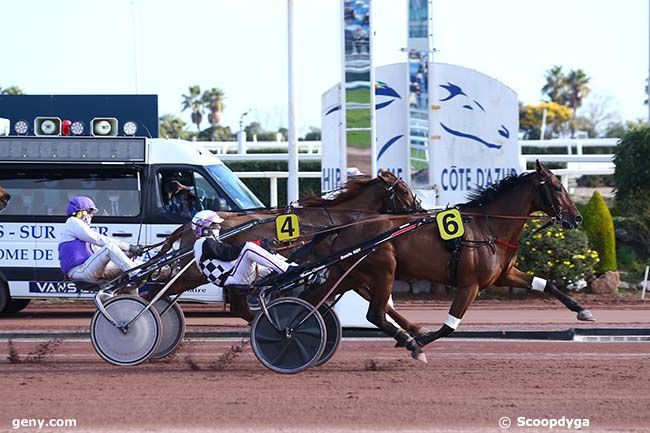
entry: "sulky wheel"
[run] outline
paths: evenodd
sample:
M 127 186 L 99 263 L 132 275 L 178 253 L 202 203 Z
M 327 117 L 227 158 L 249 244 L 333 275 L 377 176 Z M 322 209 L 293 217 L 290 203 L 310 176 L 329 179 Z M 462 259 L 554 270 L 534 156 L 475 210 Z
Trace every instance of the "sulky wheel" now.
M 317 366 L 321 366 L 328 362 L 334 355 L 340 344 L 342 336 L 342 328 L 341 323 L 337 315 L 333 309 L 326 305 L 322 305 L 318 311 L 320 312 L 326 327 L 326 345 L 321 357 L 312 365 Z
M 112 364 L 122 366 L 137 365 L 147 360 L 157 349 L 161 341 L 162 333 L 162 326 L 160 318 L 156 310 L 152 308 L 145 312 L 124 331 L 116 326 L 98 310 L 93 316 L 90 327 L 91 340 L 94 348 L 103 359 Z M 128 323 L 142 311 L 147 306 L 147 302 L 141 298 L 134 296 L 118 296 L 105 302 L 104 306 L 112 318 L 120 325 Z
M 162 336 L 160 344 L 157 350 L 151 355 L 151 359 L 158 359 L 163 358 L 175 352 L 182 343 L 185 333 L 185 317 L 181 307 L 176 301 L 171 308 L 167 309 L 172 301 L 167 297 L 163 297 L 154 304 L 154 307 L 160 316 L 162 327 Z
M 302 299 L 286 297 L 274 301 L 267 305 L 268 316 L 263 313 L 258 315 L 253 322 L 251 329 L 251 343 L 253 351 L 262 364 L 274 371 L 280 373 L 297 373 L 306 369 L 319 359 L 326 345 L 326 327 L 321 315 L 316 310 L 304 323 L 299 324 L 313 309 L 312 305 Z

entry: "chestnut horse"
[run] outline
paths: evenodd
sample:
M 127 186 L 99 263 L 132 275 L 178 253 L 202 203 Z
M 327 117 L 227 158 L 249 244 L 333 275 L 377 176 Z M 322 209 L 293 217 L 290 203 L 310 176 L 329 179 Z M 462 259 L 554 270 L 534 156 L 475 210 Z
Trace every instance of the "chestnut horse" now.
M 457 263 L 459 271 L 451 275 L 451 258 L 447 242 L 442 240 L 437 224 L 426 224 L 410 233 L 383 243 L 350 271 L 349 269 L 359 257 L 352 258 L 331 268 L 327 283 L 302 295 L 311 303 L 318 303 L 345 272 L 350 272 L 334 290 L 334 295 L 353 289 L 364 292 L 370 303 L 366 318 L 408 349 L 413 357 L 427 362 L 421 348 L 430 342 L 453 333 L 479 291 L 491 285 L 521 287 L 548 293 L 558 299 L 568 308 L 577 313 L 578 320 L 593 320 L 591 313 L 577 302 L 557 289 L 552 282 L 526 274 L 514 267 L 517 256 L 517 247 L 526 220 L 533 212 L 542 211 L 566 228 L 576 228 L 583 219 L 559 181 L 545 166 L 537 162 L 537 170 L 530 173 L 510 176 L 493 186 L 475 192 L 469 197 L 471 201 L 457 207 L 466 221 Z M 398 328 L 386 320 L 387 304 L 395 278 L 425 280 L 457 287 L 447 320 L 439 330 L 422 333 L 407 321 Z M 414 216 L 384 217 L 343 229 L 333 243 L 333 250 L 341 250 L 418 218 Z
M 8 204 L 9 200 L 11 199 L 11 195 L 5 190 L 1 187 L 0 188 L 0 211 L 4 210 Z
M 326 199 L 313 195 L 300 200 L 302 206 L 290 210 L 299 217 L 301 234 L 308 237 L 329 227 L 377 217 L 382 213 L 424 212 L 419 201 L 404 181 L 387 171 L 380 171 L 376 178 L 363 177 L 351 179 L 344 185 L 341 192 L 334 199 Z M 263 220 L 284 213 L 285 209 L 244 213 L 218 213 L 224 220 L 222 232 L 254 219 Z M 169 289 L 167 294 L 171 295 L 195 288 L 199 285 L 207 283 L 206 279 L 197 267 L 190 267 Z M 262 239 L 273 239 L 276 235 L 275 224 L 262 224 L 227 239 L 228 243 L 241 244 L 247 241 Z M 196 239 L 188 222 L 168 236 L 159 254 L 163 254 L 171 249 L 174 242 L 180 240 L 181 248 L 192 246 Z M 231 294 L 230 299 L 231 314 L 251 322 L 255 316 L 248 308 L 245 296 Z M 151 299 L 156 293 L 154 288 L 145 297 Z

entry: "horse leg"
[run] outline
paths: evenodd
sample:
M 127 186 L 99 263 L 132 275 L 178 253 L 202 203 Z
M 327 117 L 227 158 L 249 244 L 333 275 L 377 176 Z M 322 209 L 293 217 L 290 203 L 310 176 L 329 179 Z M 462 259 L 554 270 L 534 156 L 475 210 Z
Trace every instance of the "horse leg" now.
M 548 293 L 560 301 L 569 309 L 577 313 L 577 319 L 584 321 L 594 321 L 592 313 L 587 309 L 571 297 L 562 292 L 550 281 L 545 280 L 541 278 L 531 276 L 513 267 L 505 273 L 501 275 L 495 284 L 501 286 L 509 286 L 526 288 L 537 291 Z
M 425 334 L 431 331 L 425 327 L 413 324 L 389 305 L 387 303 L 386 308 L 386 312 L 400 327 L 408 332 L 411 336 L 416 337 Z M 368 289 L 365 285 L 354 289 L 355 293 L 356 292 L 367 301 L 370 301 L 370 294 Z M 395 347 L 401 347 L 400 345 Z
M 375 291 L 371 299 L 368 311 L 366 316 L 367 320 L 376 326 L 386 334 L 394 338 L 399 346 L 405 346 L 410 351 L 413 358 L 426 363 L 427 362 L 426 355 L 422 352 L 420 347 L 416 342 L 414 338 L 403 329 L 397 327 L 386 319 L 386 308 L 390 291 L 382 291 L 382 294 Z
M 436 331 L 429 332 L 425 335 L 419 336 L 416 339 L 417 344 L 423 347 L 431 342 L 443 337 L 446 337 L 456 330 L 469 306 L 475 299 L 479 289 L 479 285 L 474 285 L 472 286 L 458 289 L 450 308 L 448 317 L 441 328 Z
M 250 324 L 254 320 L 256 316 L 248 307 L 246 296 L 238 294 L 233 294 L 231 293 L 229 297 L 230 305 L 230 312 L 233 316 L 241 318 L 245 320 Z

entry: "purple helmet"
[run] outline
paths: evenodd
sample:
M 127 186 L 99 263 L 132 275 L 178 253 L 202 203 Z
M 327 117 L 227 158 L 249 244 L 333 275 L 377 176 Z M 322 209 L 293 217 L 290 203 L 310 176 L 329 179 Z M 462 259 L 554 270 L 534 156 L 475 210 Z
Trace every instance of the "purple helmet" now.
M 67 216 L 71 216 L 77 212 L 85 210 L 96 212 L 97 209 L 93 200 L 88 197 L 84 196 L 75 196 L 69 203 L 66 210 Z

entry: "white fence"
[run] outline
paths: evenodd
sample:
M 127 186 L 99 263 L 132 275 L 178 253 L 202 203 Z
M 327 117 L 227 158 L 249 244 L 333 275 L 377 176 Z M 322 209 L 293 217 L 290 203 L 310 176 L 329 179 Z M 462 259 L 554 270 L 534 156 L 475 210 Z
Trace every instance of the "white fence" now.
M 542 162 L 556 162 L 567 163 L 567 168 L 553 170 L 561 179 L 567 189 L 570 178 L 585 175 L 606 175 L 614 173 L 613 154 L 598 154 L 584 153 L 584 149 L 599 147 L 606 147 L 615 148 L 620 139 L 563 139 L 541 140 L 519 140 L 521 164 L 538 160 Z M 213 152 L 223 161 L 255 161 L 288 160 L 288 153 L 259 153 L 247 154 L 248 151 L 260 151 L 281 149 L 287 151 L 287 142 L 280 141 L 266 142 L 249 141 L 240 143 L 236 142 L 209 142 L 201 143 L 204 147 Z M 271 206 L 277 206 L 277 178 L 288 178 L 288 172 L 236 172 L 240 178 L 270 178 L 270 186 Z M 319 161 L 321 157 L 321 141 L 298 141 L 299 161 Z M 521 154 L 521 147 L 530 147 L 544 149 L 552 148 L 565 149 L 566 153 L 558 154 Z M 299 172 L 299 178 L 320 178 L 321 172 Z M 237 151 L 242 149 L 244 153 L 228 153 Z

